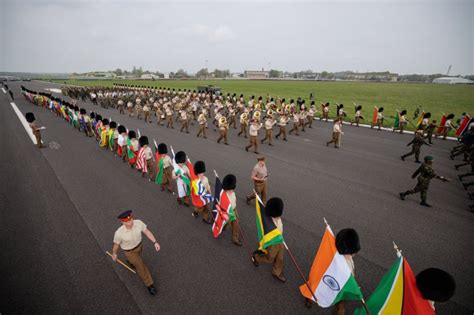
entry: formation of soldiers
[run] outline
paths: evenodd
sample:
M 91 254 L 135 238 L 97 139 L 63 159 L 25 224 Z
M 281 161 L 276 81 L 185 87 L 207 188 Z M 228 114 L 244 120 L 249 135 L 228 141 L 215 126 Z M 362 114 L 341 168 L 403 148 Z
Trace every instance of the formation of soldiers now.
M 197 161 L 189 170 L 185 152 L 179 150 L 171 159 L 168 155 L 168 147 L 165 143 L 155 144 L 155 156 L 146 136 L 142 136 L 114 121 L 110 121 L 95 112 L 88 113 L 73 102 L 68 102 L 46 93 L 38 93 L 22 87 L 24 96 L 32 103 L 49 109 L 59 117 L 63 118 L 72 126 L 89 137 L 96 137 L 100 147 L 109 150 L 139 171 L 151 181 L 158 182 L 159 176 L 162 192 L 166 188 L 172 193 L 171 179 L 176 181 L 178 192 L 178 203 L 190 207 L 189 201 L 183 181 L 193 172 L 198 175 L 204 186 L 205 192 L 202 196 L 211 193 L 208 180 L 205 176 L 206 169 L 204 161 Z M 142 241 L 141 233 L 145 234 L 154 245 L 156 251 L 160 251 L 160 244 L 142 221 L 134 219 L 130 210 L 117 216 L 124 225 L 115 232 L 112 258 L 117 261 L 117 252 L 120 247 L 125 251 L 131 267 L 135 268 L 150 293 L 154 296 L 157 292 L 148 269 L 141 259 Z M 424 300 L 429 302 L 434 312 L 434 301 L 443 302 L 449 300 L 455 292 L 455 282 L 451 275 L 441 270 L 432 268 L 417 275 L 417 284 L 422 282 L 421 275 L 427 271 L 431 277 L 440 277 L 442 284 L 422 286 L 418 286 Z M 283 243 L 268 246 L 266 253 L 259 250 L 254 251 L 250 258 L 255 267 L 262 263 L 273 264 L 272 275 L 281 282 L 287 281 L 282 274 L 284 248 L 289 248 Z M 335 240 L 337 252 L 344 257 L 352 274 L 354 270 L 353 256 L 360 250 L 358 233 L 352 229 L 345 229 L 337 233 Z M 237 246 L 242 246 L 235 194 L 236 176 L 229 174 L 223 178 L 222 189 L 233 212 L 234 220 L 229 223 L 232 230 L 232 240 Z M 259 157 L 257 164 L 252 172 L 252 178 L 255 182 L 255 193 L 265 202 L 267 192 L 265 182 L 268 175 L 263 157 Z M 273 197 L 265 203 L 266 214 L 282 235 L 283 225 L 281 219 L 284 206 L 281 198 Z M 444 180 L 444 178 L 435 174 L 431 167 L 432 157 L 425 157 L 425 164 L 414 175 L 421 173 L 422 181 L 413 191 L 408 191 L 400 196 L 422 191 L 424 183 L 435 177 Z M 196 207 L 192 214 L 195 218 L 202 214 L 204 223 L 210 223 L 208 209 Z M 345 314 L 345 301 L 339 301 L 335 306 L 338 314 Z M 456 148 L 452 155 L 465 151 L 464 145 Z M 125 236 L 127 229 L 135 234 L 132 240 Z M 247 204 L 256 195 L 252 194 L 247 197 Z M 267 132 L 265 140 L 272 134 Z M 336 119 L 336 123 L 340 123 L 342 119 Z M 179 190 L 184 188 L 184 194 Z M 220 117 L 216 120 L 224 120 Z M 221 134 L 225 141 L 225 135 Z

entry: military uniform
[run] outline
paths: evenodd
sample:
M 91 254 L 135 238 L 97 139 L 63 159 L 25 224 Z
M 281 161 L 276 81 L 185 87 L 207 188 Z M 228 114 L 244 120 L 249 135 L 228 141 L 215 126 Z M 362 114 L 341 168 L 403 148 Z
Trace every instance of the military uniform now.
M 194 165 L 194 173 L 198 176 L 202 186 L 207 194 L 212 194 L 208 179 L 204 174 L 206 170 L 205 163 L 202 161 L 196 161 Z M 198 218 L 200 214 L 201 215 L 204 222 L 208 224 L 212 223 L 211 222 L 209 215 L 209 204 L 207 203 L 200 207 L 196 207 L 195 205 L 195 209 L 192 214 L 195 218 Z
M 244 134 L 244 137 L 247 138 L 247 134 L 248 120 L 248 113 L 245 112 L 240 115 L 240 128 L 241 128 L 239 133 L 238 134 L 239 138 L 241 134 Z
M 262 125 L 262 124 L 254 120 L 254 121 L 251 122 L 249 130 L 250 141 L 249 145 L 245 147 L 246 152 L 247 150 L 248 152 L 249 148 L 254 147 L 254 152 L 258 154 L 258 143 L 257 138 L 258 134 L 258 130 L 261 129 Z
M 415 154 L 415 158 L 417 163 L 420 163 L 419 158 L 420 153 L 420 149 L 422 145 L 430 145 L 424 141 L 423 136 L 423 132 L 422 130 L 418 130 L 417 132 L 416 130 L 415 136 L 413 140 L 407 144 L 407 146 L 412 145 L 412 150 L 408 153 L 404 155 L 400 156 L 402 160 L 405 160 L 405 158 L 413 154 Z
M 268 144 L 271 146 L 273 146 L 272 141 L 272 135 L 273 127 L 276 123 L 276 122 L 270 114 L 265 121 L 265 129 L 266 133 L 265 138 L 261 140 L 261 144 L 262 144 L 266 141 L 264 140 L 268 140 Z
M 198 117 L 199 130 L 197 134 L 197 137 L 199 137 L 202 133 L 203 137 L 203 138 L 207 138 L 206 134 L 207 120 L 206 115 L 203 113 L 205 112 L 201 112 Z
M 281 134 L 282 136 L 284 141 L 287 141 L 286 136 L 286 126 L 288 122 L 288 118 L 286 114 L 282 114 L 280 117 L 278 125 L 280 129 L 279 128 L 279 132 L 275 137 L 277 140 Z

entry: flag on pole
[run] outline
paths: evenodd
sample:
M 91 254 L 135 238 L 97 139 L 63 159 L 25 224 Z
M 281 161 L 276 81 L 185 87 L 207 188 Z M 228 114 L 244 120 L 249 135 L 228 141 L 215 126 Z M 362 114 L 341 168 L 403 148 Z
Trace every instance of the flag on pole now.
M 396 114 L 394 118 L 394 128 L 399 128 L 400 126 L 400 113 L 397 109 Z
M 226 193 L 222 188 L 222 183 L 219 177 L 216 176 L 214 195 L 214 201 L 212 213 L 213 217 L 213 221 L 212 230 L 214 238 L 217 238 L 221 233 L 225 225 L 235 220 L 235 213 L 231 221 L 231 213 L 232 209 L 230 201 Z
M 419 128 L 424 118 L 425 113 L 423 110 L 422 112 L 418 118 L 415 125 L 417 129 L 418 128 Z
M 354 277 L 344 256 L 338 253 L 336 246 L 336 239 L 329 225 L 327 225 L 326 229 L 312 265 L 309 276 L 309 286 L 313 292 L 310 292 L 308 286 L 304 284 L 300 286 L 300 291 L 303 296 L 308 299 L 317 302 L 320 307 L 326 308 L 336 304 L 340 301 L 345 300 L 363 300 L 362 293 Z M 315 301 L 314 298 L 318 299 Z
M 370 314 L 381 314 L 389 315 L 394 314 L 409 315 L 413 314 L 422 315 L 434 315 L 435 313 L 429 301 L 423 298 L 416 285 L 416 279 L 411 268 L 403 256 L 399 254 L 399 257 L 384 276 L 375 290 L 366 303 Z M 362 315 L 367 314 L 366 309 L 360 308 L 355 311 L 354 315 Z
M 464 118 L 461 122 L 457 130 L 456 131 L 455 135 L 458 137 L 460 137 L 464 132 L 467 128 L 470 122 L 471 122 L 471 118 L 467 113 Z
M 195 174 L 193 165 L 188 158 L 187 165 L 190 173 L 191 179 L 190 187 L 191 189 L 191 195 L 192 203 L 195 207 L 200 208 L 213 201 L 213 196 L 207 192 L 199 176 Z
M 280 230 L 276 226 L 271 217 L 265 213 L 265 207 L 263 204 L 257 193 L 256 196 L 256 223 L 259 242 L 258 250 L 259 250 L 265 253 L 267 252 L 266 249 L 270 246 L 280 244 L 284 242 L 283 236 Z
M 436 135 L 437 133 L 438 135 L 443 133 L 445 124 L 447 119 L 446 114 L 445 116 L 444 112 L 440 120 L 439 126 L 436 131 Z
M 145 148 L 143 147 L 141 147 L 138 152 L 137 158 L 136 161 L 136 169 L 143 171 L 141 172 L 143 173 L 147 173 L 147 165 L 145 155 Z
M 155 183 L 161 185 L 163 181 L 164 171 L 164 162 L 159 152 L 157 142 L 156 144 L 156 140 L 154 140 L 155 150 L 156 173 Z
M 372 123 L 374 126 L 377 122 L 378 112 L 378 107 L 376 106 L 374 106 L 373 114 L 372 119 Z
M 184 183 L 185 184 L 186 196 L 189 196 L 190 194 L 190 180 L 181 167 L 176 162 L 175 157 L 175 153 L 173 148 L 171 145 L 172 157 L 172 162 L 174 171 L 177 176 L 179 176 Z M 180 191 L 180 187 L 178 184 L 178 192 Z

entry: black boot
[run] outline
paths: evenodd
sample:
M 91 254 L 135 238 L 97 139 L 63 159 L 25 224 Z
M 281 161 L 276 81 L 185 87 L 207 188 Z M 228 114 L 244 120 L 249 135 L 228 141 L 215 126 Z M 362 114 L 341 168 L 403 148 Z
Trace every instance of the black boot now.
M 424 200 L 420 202 L 420 205 L 427 207 L 433 207 L 429 204 L 425 202 L 427 201 L 424 201 Z
M 406 194 L 401 192 L 402 193 L 399 193 L 400 198 L 401 200 L 405 200 L 405 198 Z

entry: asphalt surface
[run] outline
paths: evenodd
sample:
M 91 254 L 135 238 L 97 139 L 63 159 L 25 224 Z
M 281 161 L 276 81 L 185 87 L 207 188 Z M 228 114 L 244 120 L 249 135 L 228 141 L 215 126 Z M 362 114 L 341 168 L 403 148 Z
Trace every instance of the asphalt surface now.
M 100 148 L 94 139 L 86 137 L 47 110 L 33 106 L 20 95 L 19 83 L 9 83 L 16 97 L 15 103 L 22 112 L 33 111 L 39 124 L 48 127 L 42 132 L 44 143 L 58 143 L 60 148 L 35 149 L 10 105 L 7 95 L 0 91 L 0 120 L 3 132 L 1 139 L 1 173 L 4 184 L 1 189 L 1 249 L 4 258 L 0 264 L 1 290 L 0 313 L 63 312 L 170 313 L 238 312 L 261 313 L 331 313 L 315 306 L 307 310 L 297 288 L 302 282 L 286 253 L 284 273 L 288 281 L 283 285 L 271 276 L 271 266 L 252 266 L 245 247 L 233 246 L 228 230 L 220 239 L 213 239 L 209 226 L 191 217 L 191 209 L 177 205 L 173 195 L 159 191 L 159 186 L 147 181 L 108 151 Z M 284 238 L 307 276 L 324 230 L 325 217 L 335 232 L 351 226 L 359 232 L 362 250 L 355 258 L 356 278 L 367 299 L 396 257 L 391 241 L 398 244 L 415 273 L 429 267 L 439 267 L 451 273 L 457 281 L 457 293 L 451 301 L 436 306 L 438 314 L 471 314 L 474 309 L 474 255 L 470 247 L 474 230 L 474 215 L 467 210 L 469 200 L 460 182 L 449 156 L 453 141 L 435 140 L 433 147 L 423 147 L 421 153 L 435 156 L 434 168 L 438 173 L 454 180 L 448 183 L 432 180 L 427 200 L 435 207 L 426 208 L 419 205 L 419 196 L 412 195 L 402 202 L 397 193 L 412 188 L 416 183 L 410 176 L 418 166 L 411 157 L 402 163 L 399 156 L 409 151 L 407 144 L 413 136 L 345 126 L 341 150 L 324 145 L 330 139 L 332 124 L 316 121 L 312 128 L 298 137 L 289 135 L 287 143 L 276 139 L 274 148 L 262 144 L 260 151 L 266 156 L 269 173 L 269 196 L 279 196 L 285 201 Z M 186 152 L 192 161 L 205 160 L 210 181 L 214 183 L 213 168 L 221 177 L 230 172 L 237 176 L 237 205 L 246 239 L 251 251 L 256 248 L 257 237 L 254 206 L 245 205 L 245 197 L 252 189 L 250 170 L 256 162 L 255 154 L 245 152 L 246 139 L 236 137 L 237 129 L 229 132 L 229 146 L 215 143 L 219 135 L 209 128 L 208 139 L 196 139 L 194 126 L 188 134 L 156 125 L 156 120 L 151 124 L 81 101 L 80 106 L 96 111 L 148 136 Z M 162 249 L 158 254 L 145 238 L 144 260 L 148 265 L 159 291 L 157 297 L 150 296 L 138 278 L 108 258 L 104 252 L 111 249 L 114 231 L 120 226 L 115 215 L 128 208 L 134 210 L 136 217 L 144 221 L 160 242 Z M 42 82 L 20 82 L 28 88 L 39 92 L 60 85 Z M 348 312 L 359 305 L 355 302 L 348 305 Z

